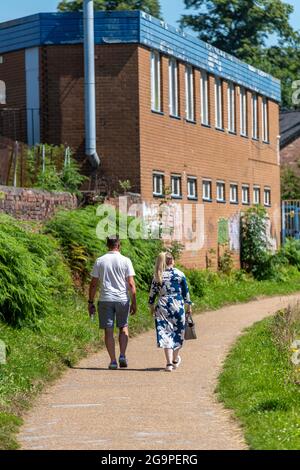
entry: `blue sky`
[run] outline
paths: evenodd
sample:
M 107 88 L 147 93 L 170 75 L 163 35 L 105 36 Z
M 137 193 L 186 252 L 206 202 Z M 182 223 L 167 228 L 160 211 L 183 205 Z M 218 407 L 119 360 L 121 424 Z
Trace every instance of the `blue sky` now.
M 0 16 L 0 22 L 44 11 L 45 12 L 55 11 L 59 0 L 10 0 L 6 1 L 2 0 L 3 5 L 1 5 Z M 161 0 L 161 3 L 165 20 L 174 25 L 184 10 L 184 4 L 183 0 Z M 288 3 L 293 4 L 295 8 L 295 12 L 292 19 L 292 23 L 295 29 L 300 29 L 300 0 L 289 0 Z

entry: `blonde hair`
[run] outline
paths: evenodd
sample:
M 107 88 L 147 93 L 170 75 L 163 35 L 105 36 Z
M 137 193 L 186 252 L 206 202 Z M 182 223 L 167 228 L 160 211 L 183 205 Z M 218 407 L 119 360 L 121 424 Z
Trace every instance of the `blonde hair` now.
M 168 267 L 173 263 L 174 259 L 172 254 L 168 252 L 161 252 L 158 256 L 156 260 L 154 278 L 157 283 L 162 284 L 162 281 L 163 273 L 166 269 Z

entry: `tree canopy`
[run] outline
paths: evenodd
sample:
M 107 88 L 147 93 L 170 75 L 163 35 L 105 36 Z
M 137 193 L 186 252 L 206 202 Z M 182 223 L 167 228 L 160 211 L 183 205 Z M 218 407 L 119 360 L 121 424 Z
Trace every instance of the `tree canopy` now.
M 290 23 L 290 17 L 294 10 L 293 6 L 280 0 L 234 0 L 230 1 L 224 0 L 183 0 L 187 10 L 195 10 L 190 14 L 182 15 L 181 25 L 197 32 L 199 38 L 245 61 L 274 75 L 283 81 L 283 106 L 292 107 L 292 91 L 291 83 L 299 78 L 300 68 L 300 37 L 299 32 L 295 31 Z M 271 38 L 276 38 L 278 43 L 274 46 L 269 46 L 267 41 Z
M 160 4 L 159 0 L 94 0 L 95 10 L 141 10 L 154 16 L 160 18 L 161 14 Z M 83 10 L 83 0 L 62 0 L 58 5 L 58 10 L 64 12 L 74 12 Z

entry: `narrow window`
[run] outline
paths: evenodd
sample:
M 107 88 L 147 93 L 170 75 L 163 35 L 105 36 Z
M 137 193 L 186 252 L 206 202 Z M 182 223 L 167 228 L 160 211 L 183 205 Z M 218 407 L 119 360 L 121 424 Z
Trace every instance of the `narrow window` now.
M 5 105 L 6 103 L 6 86 L 5 82 L 0 80 L 0 104 Z
M 178 117 L 179 113 L 178 96 L 178 65 L 176 60 L 174 59 L 170 59 L 169 64 L 169 99 L 170 115 L 176 117 Z
M 186 88 L 186 119 L 189 121 L 193 121 L 195 120 L 194 109 L 194 72 L 192 67 L 190 66 L 186 66 L 185 76 Z
M 163 196 L 164 192 L 164 174 L 162 173 L 154 173 L 153 176 L 153 195 L 156 196 Z
M 253 94 L 252 97 L 252 135 L 253 139 L 258 139 L 258 98 L 256 94 Z
M 222 82 L 220 78 L 216 78 L 215 81 L 215 113 L 216 123 L 215 121 L 216 128 L 224 130 L 223 129 L 223 107 L 222 86 Z
M 157 112 L 161 112 L 161 65 L 160 54 L 156 52 L 152 52 L 151 55 L 151 104 L 152 110 Z
M 264 205 L 268 207 L 272 206 L 271 205 L 271 189 L 269 188 L 265 188 L 264 193 Z
M 250 193 L 249 186 L 247 185 L 243 185 L 242 188 L 242 203 L 245 205 L 249 205 L 250 203 Z
M 174 198 L 181 198 L 182 196 L 181 177 L 180 175 L 171 175 L 171 197 Z
M 262 104 L 262 123 L 263 127 L 262 129 L 263 141 L 267 143 L 269 140 L 269 132 L 268 105 L 268 101 L 266 97 L 263 97 Z
M 212 184 L 210 180 L 203 180 L 203 200 L 210 201 L 212 200 Z
M 261 202 L 261 194 L 260 187 L 256 186 L 254 186 L 253 191 L 253 204 L 255 205 L 259 205 Z
M 197 191 L 197 178 L 195 177 L 188 177 L 188 182 L 187 180 L 188 186 L 188 199 L 197 199 L 198 196 Z
M 209 125 L 209 95 L 208 80 L 208 76 L 207 72 L 203 71 L 201 73 L 201 123 L 204 125 Z
M 230 132 L 235 133 L 236 131 L 236 126 L 235 105 L 235 87 L 233 83 L 229 81 L 228 86 L 228 128 Z
M 234 183 L 233 182 L 230 186 L 230 203 L 237 204 L 238 202 L 238 185 Z
M 245 88 L 241 86 L 240 91 L 240 131 L 241 135 L 246 137 L 247 135 L 247 93 Z
M 220 202 L 225 202 L 225 183 L 221 181 L 218 181 L 217 184 L 217 201 Z

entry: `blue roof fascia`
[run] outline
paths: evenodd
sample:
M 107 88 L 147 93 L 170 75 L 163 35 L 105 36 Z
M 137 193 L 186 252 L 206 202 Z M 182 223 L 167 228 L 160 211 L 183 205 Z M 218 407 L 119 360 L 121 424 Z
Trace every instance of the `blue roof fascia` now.
M 279 102 L 281 101 L 281 82 L 268 74 L 214 47 L 183 31 L 140 11 L 101 11 L 95 13 L 95 44 L 132 43 L 138 43 L 166 54 L 228 80 Z M 41 13 L 0 24 L 0 53 L 8 52 L 26 48 L 45 45 L 78 44 L 83 43 L 83 21 L 81 13 Z

